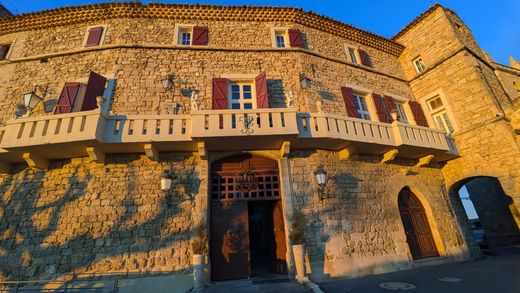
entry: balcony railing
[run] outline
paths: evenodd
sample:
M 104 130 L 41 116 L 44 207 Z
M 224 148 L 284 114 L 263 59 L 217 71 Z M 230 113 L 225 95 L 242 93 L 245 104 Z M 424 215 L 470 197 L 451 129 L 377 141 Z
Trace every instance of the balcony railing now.
M 196 150 L 197 141 L 207 141 L 213 149 L 224 150 L 239 147 L 245 149 L 268 149 L 279 147 L 282 141 L 289 140 L 293 148 L 320 148 L 337 150 L 348 145 L 368 154 L 378 154 L 392 148 L 398 148 L 400 156 L 417 157 L 432 153 L 440 160 L 447 160 L 458 155 L 454 142 L 441 131 L 424 127 L 396 122 L 389 124 L 330 114 L 316 113 L 299 113 L 291 109 L 255 109 L 251 110 L 207 110 L 194 112 L 189 115 L 107 115 L 98 110 L 9 120 L 6 125 L 0 128 L 0 151 L 9 154 L 38 151 L 44 155 L 49 149 L 55 154 L 48 157 L 59 158 L 60 151 L 68 149 L 68 146 L 52 147 L 59 144 L 68 144 L 75 149 L 66 155 L 85 155 L 85 147 L 92 146 L 100 147 L 107 152 L 142 151 L 142 143 L 157 143 L 160 151 L 177 150 Z M 0 154 L 0 160 L 4 160 Z

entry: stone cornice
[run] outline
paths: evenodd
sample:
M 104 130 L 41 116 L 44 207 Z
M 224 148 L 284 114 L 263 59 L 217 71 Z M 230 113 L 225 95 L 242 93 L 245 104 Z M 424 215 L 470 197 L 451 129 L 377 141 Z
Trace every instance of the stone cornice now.
M 405 47 L 395 41 L 324 16 L 311 12 L 307 12 L 301 9 L 288 7 L 256 6 L 236 6 L 194 5 L 151 3 L 145 4 L 133 2 L 124 3 L 105 3 L 89 5 L 66 7 L 19 15 L 0 19 L 0 35 L 23 31 L 43 29 L 87 22 L 100 21 L 118 18 L 148 18 L 167 19 L 183 21 L 240 21 L 263 22 L 291 22 L 339 36 L 380 50 L 398 57 Z

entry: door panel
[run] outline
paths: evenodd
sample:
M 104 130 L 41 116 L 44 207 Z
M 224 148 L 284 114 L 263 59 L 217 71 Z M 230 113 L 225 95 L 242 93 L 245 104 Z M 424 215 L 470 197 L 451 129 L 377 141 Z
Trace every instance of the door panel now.
M 282 274 L 286 274 L 287 272 L 286 254 L 287 250 L 286 244 L 286 240 L 284 228 L 283 213 L 281 201 L 275 201 L 273 208 L 273 230 L 276 250 L 275 251 L 274 259 L 272 260 L 271 267 L 272 272 Z
M 249 259 L 249 242 L 248 219 L 248 213 L 247 202 L 243 201 L 237 202 L 212 202 L 211 239 L 211 248 L 212 280 L 224 280 L 245 278 L 249 277 L 250 272 Z

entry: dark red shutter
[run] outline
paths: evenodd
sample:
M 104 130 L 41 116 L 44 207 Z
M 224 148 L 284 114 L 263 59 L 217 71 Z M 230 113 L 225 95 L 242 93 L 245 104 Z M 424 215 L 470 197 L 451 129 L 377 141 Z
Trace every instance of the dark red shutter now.
M 81 107 L 81 111 L 85 111 L 92 110 L 98 108 L 97 103 L 97 97 L 103 95 L 105 88 L 107 79 L 104 77 L 94 72 L 90 72 L 89 78 L 86 87 L 83 103 Z
M 304 46 L 302 35 L 300 30 L 298 29 L 289 29 L 288 32 L 290 42 L 290 46 L 292 47 L 296 47 L 303 48 Z
M 428 123 L 424 113 L 421 106 L 418 102 L 413 101 L 409 101 L 408 103 L 412 112 L 415 121 L 417 125 L 421 126 L 428 127 Z
M 206 27 L 195 26 L 194 28 L 193 26 L 193 40 L 192 44 L 195 45 L 207 45 L 208 43 L 208 28 Z
M 80 82 L 67 82 L 64 86 L 61 93 L 59 98 L 58 103 L 55 109 L 54 114 L 58 114 L 69 113 L 71 112 L 75 102 L 80 86 Z
M 384 96 L 384 99 L 388 110 L 391 112 L 394 110 L 398 110 L 396 108 L 396 105 L 393 98 L 390 96 Z
M 346 87 L 341 87 L 341 90 L 347 113 L 349 117 L 358 118 L 360 118 L 358 110 L 355 104 L 352 88 Z
M 385 102 L 383 98 L 379 95 L 377 94 L 373 94 L 373 98 L 379 120 L 380 122 L 391 123 L 392 121 L 391 117 L 387 110 L 387 109 L 384 104 Z
M 104 28 L 102 27 L 94 27 L 96 28 L 91 28 L 89 31 L 87 39 L 86 46 L 96 46 L 100 44 L 103 31 Z
M 361 61 L 362 64 L 366 66 L 372 66 L 372 62 L 371 62 L 369 54 L 364 51 L 365 50 L 359 49 L 358 48 L 358 53 L 360 57 Z
M 267 83 L 266 74 L 267 73 L 263 72 L 262 73 L 258 75 L 255 79 L 256 90 L 257 108 L 269 108 L 268 96 L 267 89 Z
M 212 83 L 212 109 L 228 109 L 228 105 L 227 96 L 228 91 L 227 88 L 228 80 L 224 78 L 213 78 Z

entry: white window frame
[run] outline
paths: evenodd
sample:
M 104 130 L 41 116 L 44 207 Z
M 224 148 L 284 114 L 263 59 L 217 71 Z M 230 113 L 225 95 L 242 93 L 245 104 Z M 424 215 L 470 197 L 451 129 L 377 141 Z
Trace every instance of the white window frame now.
M 82 46 L 86 48 L 91 48 L 104 45 L 104 42 L 107 30 L 107 25 L 105 24 L 101 24 L 89 26 L 86 28 L 86 32 L 84 37 L 83 44 Z M 87 42 L 89 35 L 90 29 L 94 28 L 98 28 L 96 27 L 102 27 L 103 29 L 103 31 L 98 45 L 96 46 L 87 46 Z
M 437 90 L 432 92 L 427 95 L 423 96 L 420 100 L 420 102 L 423 108 L 427 113 L 426 117 L 430 126 L 437 128 L 437 124 L 433 117 L 437 114 L 442 111 L 446 111 L 447 115 L 454 130 L 455 133 L 460 129 L 456 121 L 445 94 L 441 88 Z M 435 110 L 432 110 L 428 102 L 437 97 L 440 97 L 443 106 Z
M 193 44 L 193 30 L 194 24 L 177 24 L 175 25 L 174 36 L 174 40 L 176 45 L 183 46 L 192 46 Z M 190 44 L 188 45 L 183 45 L 182 42 L 182 33 L 184 32 L 189 32 L 190 34 Z
M 274 27 L 270 29 L 271 33 L 271 39 L 272 47 L 278 49 L 283 49 L 290 48 L 290 42 L 288 34 L 289 27 Z M 281 35 L 284 37 L 284 41 L 285 47 L 278 47 L 277 44 L 277 38 L 276 40 L 277 35 Z
M 358 92 L 354 92 L 353 94 L 354 102 L 356 106 L 357 110 L 361 117 L 358 117 L 358 118 L 370 121 L 372 121 L 372 117 L 370 111 L 367 95 Z M 361 109 L 361 105 L 363 105 L 360 100 L 362 98 L 364 101 L 364 105 L 367 109 Z M 364 116 L 367 115 L 368 119 Z M 360 107 L 357 106 L 359 105 Z
M 421 73 L 425 71 L 426 69 L 423 59 L 419 56 L 412 60 L 413 65 L 415 69 L 416 73 Z M 419 67 L 417 63 L 417 62 L 421 62 L 420 63 L 422 67 Z
M 355 64 L 360 64 L 361 59 L 359 55 L 358 47 L 349 44 L 345 44 L 345 52 L 347 56 L 348 61 Z M 355 59 L 352 58 L 351 54 L 351 50 L 353 51 Z
M 239 110 L 246 110 L 257 109 L 256 90 L 256 85 L 254 80 L 228 80 L 228 109 Z M 238 109 L 233 109 L 231 104 L 237 104 L 237 100 L 232 98 L 232 87 L 237 84 L 239 87 L 240 98 L 238 99 L 238 103 L 241 107 Z M 251 99 L 244 99 L 244 95 L 243 86 L 251 86 Z M 247 103 L 253 104 L 251 109 L 245 109 L 243 105 Z

